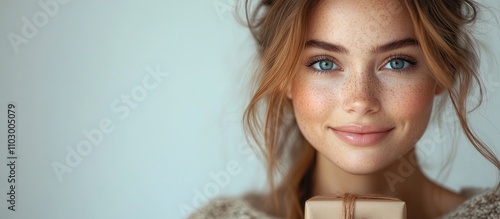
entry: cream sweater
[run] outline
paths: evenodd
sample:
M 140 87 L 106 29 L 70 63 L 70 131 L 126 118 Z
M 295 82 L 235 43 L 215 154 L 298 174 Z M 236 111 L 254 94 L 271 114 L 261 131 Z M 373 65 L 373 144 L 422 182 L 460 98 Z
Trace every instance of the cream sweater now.
M 256 209 L 251 206 L 250 203 L 241 198 L 219 198 L 213 200 L 188 217 L 188 219 L 275 219 Z M 461 218 L 486 219 L 500 219 L 500 197 L 498 194 L 494 194 L 492 202 L 488 202 L 487 198 L 494 192 L 490 190 L 474 196 L 470 198 L 453 211 L 441 217 L 440 219 L 456 219 Z

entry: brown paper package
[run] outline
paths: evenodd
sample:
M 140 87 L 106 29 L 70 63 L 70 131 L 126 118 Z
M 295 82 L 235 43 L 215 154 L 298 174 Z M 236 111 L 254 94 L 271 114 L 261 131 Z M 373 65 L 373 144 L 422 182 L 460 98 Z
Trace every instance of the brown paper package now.
M 387 200 L 383 198 L 356 198 L 354 205 L 354 219 L 406 219 L 406 206 L 405 202 L 398 200 Z M 337 219 L 352 218 L 344 216 L 344 211 L 345 205 L 342 197 L 334 196 L 316 196 L 306 201 L 305 208 L 305 219 Z

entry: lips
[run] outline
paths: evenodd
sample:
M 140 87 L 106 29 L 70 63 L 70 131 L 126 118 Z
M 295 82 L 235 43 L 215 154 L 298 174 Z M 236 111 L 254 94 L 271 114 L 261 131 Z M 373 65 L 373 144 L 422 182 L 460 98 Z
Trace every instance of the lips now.
M 347 126 L 343 126 L 335 127 L 331 128 L 337 137 L 338 137 L 347 144 L 354 146 L 359 146 L 363 147 L 375 145 L 379 143 L 385 139 L 394 128 L 392 127 L 387 127 L 372 125 L 349 125 Z

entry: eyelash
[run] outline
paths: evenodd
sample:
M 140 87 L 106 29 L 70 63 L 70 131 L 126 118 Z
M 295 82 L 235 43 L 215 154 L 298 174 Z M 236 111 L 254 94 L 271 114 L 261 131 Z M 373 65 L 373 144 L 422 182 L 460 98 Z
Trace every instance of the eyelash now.
M 413 69 L 417 64 L 418 62 L 417 60 L 409 56 L 401 54 L 394 54 L 388 57 L 384 63 L 383 67 L 384 66 L 387 65 L 389 62 L 395 59 L 400 59 L 404 61 L 409 63 L 409 65 L 407 68 L 401 69 L 393 69 L 390 71 L 394 71 L 400 74 L 406 73 Z
M 314 73 L 323 74 L 327 74 L 331 71 L 338 70 L 342 71 L 342 68 L 337 64 L 336 60 L 330 57 L 331 56 L 320 55 L 322 56 L 317 56 L 312 58 L 307 62 L 305 66 L 311 69 Z M 328 70 L 318 70 L 314 68 L 312 68 L 312 66 L 321 61 L 330 61 L 334 63 L 340 69 Z
M 326 74 L 332 71 L 341 71 L 343 70 L 337 63 L 334 59 L 329 56 L 321 55 L 323 56 L 317 56 L 312 58 L 307 62 L 305 66 L 309 68 L 314 72 L 320 74 Z M 384 62 L 383 66 L 387 65 L 391 61 L 395 59 L 400 59 L 404 61 L 409 63 L 409 65 L 411 65 L 406 68 L 402 69 L 392 69 L 391 71 L 401 74 L 405 73 L 411 70 L 418 62 L 413 58 L 406 55 L 400 54 L 394 54 L 389 56 Z M 312 68 L 312 66 L 321 61 L 330 61 L 334 63 L 340 69 L 328 70 L 319 70 Z

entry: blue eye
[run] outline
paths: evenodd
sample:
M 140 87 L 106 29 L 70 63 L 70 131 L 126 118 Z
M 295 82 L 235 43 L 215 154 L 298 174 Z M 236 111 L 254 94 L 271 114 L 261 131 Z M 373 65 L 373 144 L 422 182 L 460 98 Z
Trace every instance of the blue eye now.
M 415 63 L 411 63 L 408 61 L 400 58 L 396 58 L 391 60 L 383 67 L 386 68 L 396 70 L 400 70 L 405 69 L 409 67 Z
M 328 71 L 333 70 L 338 68 L 338 67 L 333 61 L 327 60 L 319 60 L 321 61 L 317 61 L 310 64 L 309 66 L 314 68 L 315 70 L 322 71 Z

